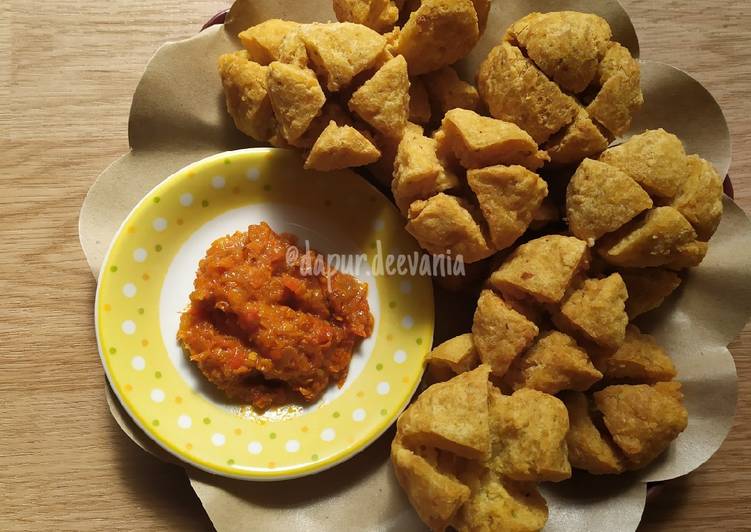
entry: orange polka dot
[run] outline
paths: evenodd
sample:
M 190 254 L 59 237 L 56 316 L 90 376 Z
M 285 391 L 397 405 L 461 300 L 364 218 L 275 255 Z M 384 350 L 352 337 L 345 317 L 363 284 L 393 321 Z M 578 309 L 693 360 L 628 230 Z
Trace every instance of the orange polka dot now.
M 359 399 L 360 398 L 364 397 L 364 393 L 363 391 L 359 391 L 356 395 Z
M 149 341 L 147 339 L 143 339 L 141 343 L 143 347 L 147 347 L 149 345 Z
M 175 402 L 178 404 L 181 404 L 183 400 L 182 399 L 180 396 L 178 396 L 175 398 Z
M 133 389 L 132 385 L 128 384 L 127 383 L 124 387 L 125 391 L 128 392 L 132 391 Z
M 393 340 L 393 336 L 392 334 L 388 334 L 386 337 L 387 341 L 391 341 Z
M 176 221 L 176 222 L 178 226 L 183 225 L 184 222 L 183 221 L 181 218 L 178 218 Z
M 276 463 L 272 461 L 270 463 L 269 461 L 267 465 L 269 469 L 272 469 L 276 467 Z
M 109 312 L 111 309 L 112 308 L 111 305 L 107 304 L 106 303 L 103 307 L 104 311 L 105 311 Z
M 242 434 L 242 430 L 240 428 L 236 428 L 234 431 L 234 433 L 235 435 L 240 436 Z
M 187 443 L 186 445 L 186 449 L 191 450 L 193 446 L 192 445 L 191 443 Z
M 240 188 L 236 186 L 236 188 L 235 186 L 232 190 L 232 192 L 235 194 L 239 194 L 240 190 Z
M 144 273 L 142 277 L 142 278 L 144 281 L 148 281 L 150 278 L 150 276 L 146 273 Z
M 409 377 L 405 376 L 402 380 L 402 382 L 406 384 L 409 383 Z
M 134 226 L 130 226 L 128 229 L 128 233 L 132 234 L 136 232 L 136 227 Z
M 301 429 L 301 430 L 303 433 L 307 433 L 309 429 L 307 426 L 303 426 Z

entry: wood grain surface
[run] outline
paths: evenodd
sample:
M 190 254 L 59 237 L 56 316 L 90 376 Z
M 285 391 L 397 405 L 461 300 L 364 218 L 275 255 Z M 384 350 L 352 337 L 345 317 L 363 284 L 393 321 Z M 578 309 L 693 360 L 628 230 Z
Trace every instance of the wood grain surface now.
M 206 530 L 212 527 L 180 469 L 152 459 L 122 435 L 109 414 L 103 395 L 103 375 L 96 349 L 93 326 L 94 283 L 76 238 L 78 212 L 87 190 L 99 172 L 126 150 L 129 101 L 146 62 L 161 43 L 194 34 L 213 13 L 228 6 L 224 0 L 127 0 L 56 2 L 33 0 L 1 0 L 0 9 L 0 224 L 0 530 Z M 670 63 L 693 74 L 717 97 L 729 120 L 734 144 L 732 175 L 739 204 L 751 212 L 751 15 L 747 0 L 624 0 L 642 41 L 642 57 Z M 751 530 L 751 452 L 751 330 L 749 326 L 731 346 L 739 371 L 739 401 L 735 427 L 715 458 L 689 476 L 670 482 L 646 512 L 642 530 Z

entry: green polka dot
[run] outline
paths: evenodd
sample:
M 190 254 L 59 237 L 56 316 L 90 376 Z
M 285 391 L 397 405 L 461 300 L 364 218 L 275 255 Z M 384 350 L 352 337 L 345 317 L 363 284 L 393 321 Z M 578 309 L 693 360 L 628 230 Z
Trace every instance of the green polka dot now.
M 383 417 L 384 416 L 387 414 L 387 410 L 385 409 L 381 409 L 380 413 Z
M 156 204 L 158 204 L 160 201 L 160 197 L 157 196 L 153 198 L 153 202 Z
M 162 377 L 162 373 L 160 371 L 156 371 L 154 375 L 155 375 L 155 378 L 160 379 Z
M 152 421 L 152 425 L 156 427 L 158 427 L 160 423 L 158 419 L 155 419 Z
M 205 417 L 204 419 L 203 417 L 203 423 L 207 425 L 209 425 L 211 423 L 211 419 L 209 417 Z
M 117 350 L 115 347 L 111 347 L 110 349 L 109 347 L 109 353 L 112 354 L 116 354 Z
M 383 364 L 379 363 L 376 366 L 376 370 L 379 371 L 381 371 L 383 368 Z
M 155 251 L 157 252 L 161 252 L 163 248 L 162 247 L 160 244 L 157 244 L 155 247 Z
M 235 464 L 235 460 L 230 458 L 230 459 L 227 460 L 227 465 L 231 466 Z
M 389 307 L 392 309 L 396 308 L 397 304 L 396 301 L 392 301 L 389 303 Z
M 315 454 L 314 453 L 311 457 L 311 460 L 316 461 L 319 459 L 319 455 Z
M 337 411 L 333 413 L 333 418 L 339 418 L 341 414 Z
M 201 204 L 202 204 L 202 207 L 208 207 L 209 203 L 208 200 L 203 200 Z
M 272 434 L 271 432 L 269 436 L 271 440 L 276 439 L 276 433 L 272 432 Z
M 266 184 L 265 186 L 264 184 L 263 190 L 268 192 L 272 190 L 272 186 L 270 184 Z
M 111 272 L 114 273 L 118 271 L 118 267 L 116 266 L 111 266 L 110 269 Z
M 143 308 L 139 308 L 138 310 L 138 314 L 143 315 L 145 313 L 145 309 Z
M 417 338 L 416 340 L 416 344 L 418 345 L 422 345 L 423 340 L 421 339 L 423 338 Z
M 231 160 L 229 158 L 225 158 L 224 160 L 224 164 L 226 165 L 230 165 L 231 164 Z

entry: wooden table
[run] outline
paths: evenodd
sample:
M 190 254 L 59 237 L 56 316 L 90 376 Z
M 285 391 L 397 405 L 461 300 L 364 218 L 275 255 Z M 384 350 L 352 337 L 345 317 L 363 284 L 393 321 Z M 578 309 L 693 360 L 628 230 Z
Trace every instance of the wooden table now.
M 145 64 L 160 43 L 195 33 L 209 16 L 228 5 L 224 0 L 127 0 L 59 2 L 4 0 L 0 4 L 0 151 L 5 162 L 0 168 L 0 293 L 4 295 L 0 320 L 0 529 L 5 530 L 205 530 L 211 527 L 181 470 L 153 459 L 123 436 L 110 416 L 103 398 L 103 377 L 94 339 L 92 310 L 95 285 L 77 241 L 78 210 L 96 174 L 127 149 L 127 120 L 131 96 Z M 721 0 L 624 0 L 640 33 L 643 57 L 667 62 L 684 69 L 704 83 L 724 107 L 733 135 L 735 159 L 732 174 L 739 204 L 751 211 L 751 12 L 745 2 Z M 643 530 L 742 529 L 751 526 L 751 458 L 747 443 L 751 436 L 751 326 L 730 346 L 739 369 L 739 404 L 735 427 L 719 453 L 707 464 L 689 476 L 673 481 L 645 515 Z

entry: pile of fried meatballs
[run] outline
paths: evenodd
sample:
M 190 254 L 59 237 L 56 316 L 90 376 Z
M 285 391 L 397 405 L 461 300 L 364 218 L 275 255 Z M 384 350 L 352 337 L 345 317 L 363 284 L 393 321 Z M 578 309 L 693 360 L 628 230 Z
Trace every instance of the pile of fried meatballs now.
M 472 331 L 439 345 L 429 356 L 428 387 L 400 417 L 391 455 L 397 478 L 422 520 L 433 530 L 540 530 L 547 520 L 547 507 L 535 485 L 569 478 L 574 467 L 600 476 L 640 469 L 655 461 L 687 426 L 688 419 L 674 365 L 665 349 L 631 322 L 656 308 L 682 283 L 682 270 L 700 265 L 722 215 L 722 180 L 710 163 L 695 155 L 687 155 L 680 139 L 663 129 L 638 132 L 622 142 L 643 102 L 639 65 L 627 48 L 614 41 L 609 23 L 597 15 L 574 12 L 532 13 L 513 23 L 480 65 L 474 85 L 462 79 L 453 66 L 474 48 L 487 23 L 491 0 L 333 0 L 338 23 L 310 24 L 272 19 L 239 33 L 244 50 L 223 55 L 218 62 L 228 109 L 238 129 L 258 142 L 303 150 L 306 168 L 324 172 L 359 166 L 390 189 L 412 235 L 428 253 L 461 256 L 466 265 L 489 259 L 496 266 L 477 302 Z

